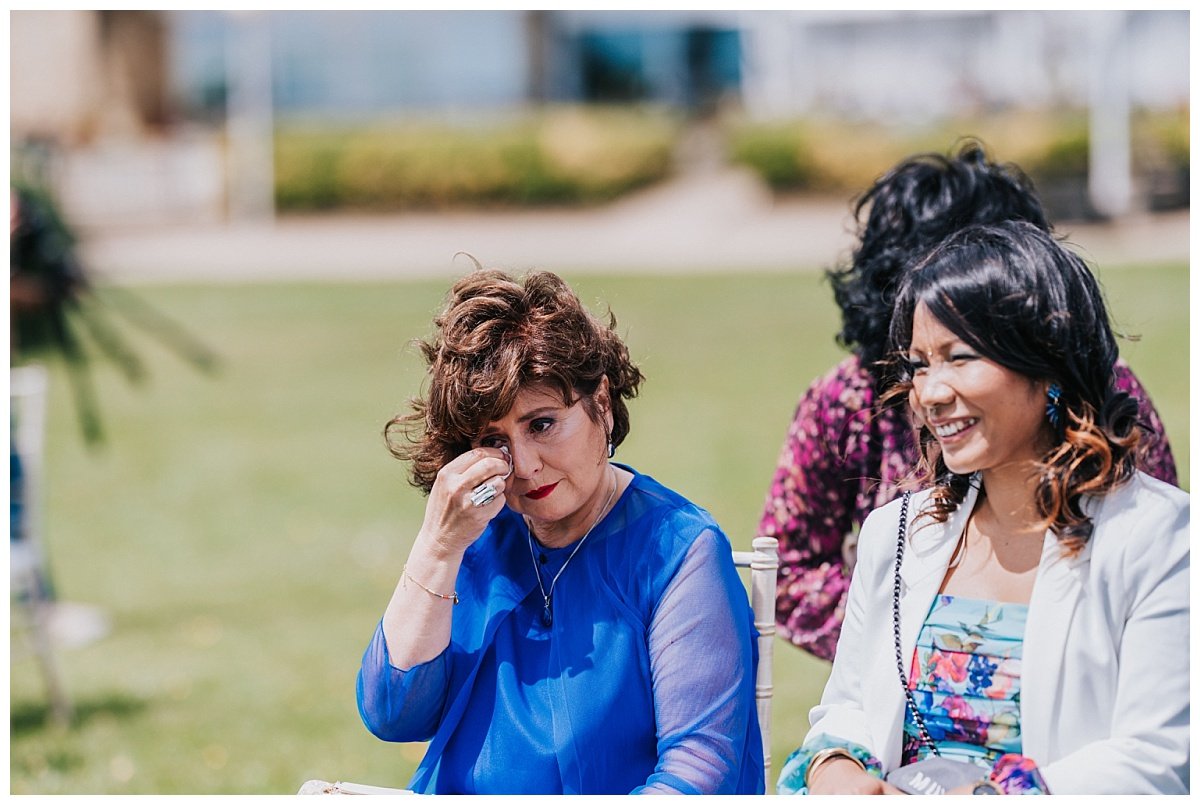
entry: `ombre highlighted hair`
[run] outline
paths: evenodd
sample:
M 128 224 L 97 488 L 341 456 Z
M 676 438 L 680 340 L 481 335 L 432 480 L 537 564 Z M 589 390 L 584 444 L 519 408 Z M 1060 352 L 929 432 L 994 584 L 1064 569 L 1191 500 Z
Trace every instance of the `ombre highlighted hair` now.
M 1052 444 L 1040 458 L 1035 493 L 1038 509 L 1068 555 L 1078 552 L 1090 537 L 1093 524 L 1080 505 L 1085 496 L 1103 496 L 1134 475 L 1137 448 L 1144 426 L 1139 423 L 1137 401 L 1113 385 L 1118 350 L 1100 285 L 1083 261 L 1040 228 L 1023 222 L 968 226 L 944 240 L 909 270 L 898 292 L 890 333 L 893 365 L 899 381 L 886 393 L 890 401 L 907 394 L 913 384 L 904 357 L 911 342 L 914 311 L 921 304 L 945 327 L 987 359 L 1031 379 L 1057 385 L 1061 390 L 1061 414 L 1057 427 L 1047 424 Z M 929 514 L 941 522 L 962 503 L 970 476 L 954 474 L 945 466 L 936 437 L 922 424 L 918 432 L 923 480 L 935 487 Z

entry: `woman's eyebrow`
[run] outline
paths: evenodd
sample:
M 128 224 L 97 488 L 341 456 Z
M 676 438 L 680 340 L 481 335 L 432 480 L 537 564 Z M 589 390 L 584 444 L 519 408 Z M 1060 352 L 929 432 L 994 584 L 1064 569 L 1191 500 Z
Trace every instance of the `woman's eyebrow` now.
M 517 422 L 525 422 L 531 420 L 548 413 L 554 413 L 562 409 L 560 406 L 545 406 L 534 409 L 517 418 Z

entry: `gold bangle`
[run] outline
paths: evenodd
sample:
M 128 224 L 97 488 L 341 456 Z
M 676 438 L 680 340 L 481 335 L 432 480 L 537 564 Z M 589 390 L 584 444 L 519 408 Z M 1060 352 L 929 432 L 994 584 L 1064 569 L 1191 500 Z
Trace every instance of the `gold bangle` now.
M 832 759 L 839 758 L 844 758 L 853 762 L 864 771 L 866 770 L 865 764 L 845 749 L 840 747 L 829 747 L 818 752 L 814 755 L 805 772 L 804 782 L 806 790 L 809 787 L 812 774 L 817 767 Z
M 424 591 L 440 599 L 452 601 L 454 605 L 458 605 L 460 601 L 456 591 L 448 595 L 439 593 L 427 587 L 412 577 L 407 572 L 407 565 L 405 564 L 402 571 L 402 586 L 405 579 L 410 580 Z

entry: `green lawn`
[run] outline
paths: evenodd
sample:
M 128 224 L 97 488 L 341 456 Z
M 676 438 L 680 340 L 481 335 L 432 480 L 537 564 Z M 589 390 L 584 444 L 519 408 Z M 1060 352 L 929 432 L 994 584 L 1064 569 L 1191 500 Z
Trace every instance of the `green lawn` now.
M 14 641 L 11 669 L 11 789 L 13 793 L 292 793 L 310 776 L 403 786 L 421 754 L 421 746 L 381 744 L 360 725 L 353 698 L 358 660 L 388 597 L 423 511 L 423 499 L 382 445 L 380 429 L 420 383 L 421 363 L 407 341 L 425 333 L 449 281 L 386 284 L 313 284 L 159 287 L 143 289 L 143 296 L 205 338 L 225 359 L 216 379 L 194 372 L 150 340 L 135 339 L 153 374 L 147 387 L 129 389 L 110 367 L 100 367 L 96 379 L 110 441 L 93 452 L 82 445 L 60 367 L 54 367 L 48 443 L 47 541 L 56 584 L 64 598 L 104 606 L 115 623 L 111 636 L 61 656 L 78 711 L 77 723 L 65 733 L 48 726 L 37 668 Z M 586 301 L 609 305 L 649 381 L 632 405 L 633 432 L 617 456 L 709 507 L 738 547 L 748 547 L 782 436 L 800 390 L 842 355 L 832 338 L 837 319 L 828 288 L 817 275 L 732 272 L 721 277 L 568 276 Z M 1185 487 L 1188 481 L 1188 270 L 1185 264 L 1110 269 L 1103 277 L 1122 328 L 1143 336 L 1123 351 L 1154 396 L 1172 439 Z M 780 643 L 776 645 L 775 770 L 806 730 L 806 713 L 824 685 L 829 666 Z

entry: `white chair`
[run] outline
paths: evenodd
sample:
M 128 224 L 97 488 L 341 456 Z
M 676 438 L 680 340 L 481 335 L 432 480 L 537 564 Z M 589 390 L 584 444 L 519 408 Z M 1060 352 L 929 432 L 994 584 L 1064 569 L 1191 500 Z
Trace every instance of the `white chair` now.
M 42 484 L 47 385 L 46 368 L 37 364 L 10 368 L 10 391 L 12 448 L 21 461 L 21 501 L 22 533 L 19 539 L 10 539 L 10 596 L 17 601 L 24 620 L 32 650 L 38 660 L 46 686 L 52 719 L 63 726 L 70 722 L 72 706 L 61 677 L 54 652 L 51 630 L 52 604 L 48 597 L 44 553 L 41 542 L 42 530 Z
M 763 747 L 765 793 L 770 793 L 771 745 L 771 711 L 773 696 L 773 642 L 775 634 L 776 590 L 778 567 L 778 544 L 775 538 L 759 537 L 753 540 L 753 551 L 733 551 L 734 566 L 750 569 L 750 598 L 755 627 L 758 632 L 759 663 L 755 683 L 755 695 Z M 403 794 L 413 793 L 405 789 L 389 788 L 337 781 L 310 780 L 305 782 L 297 793 L 302 795 L 319 794 Z
M 756 700 L 763 745 L 764 777 L 765 792 L 770 793 L 772 703 L 773 699 L 773 650 L 776 631 L 776 591 L 779 562 L 777 538 L 769 537 L 756 537 L 753 542 L 753 550 L 748 552 L 733 551 L 734 564 L 739 567 L 749 567 L 751 574 L 750 600 L 754 616 L 754 624 L 758 634 L 759 662 L 756 681 Z

